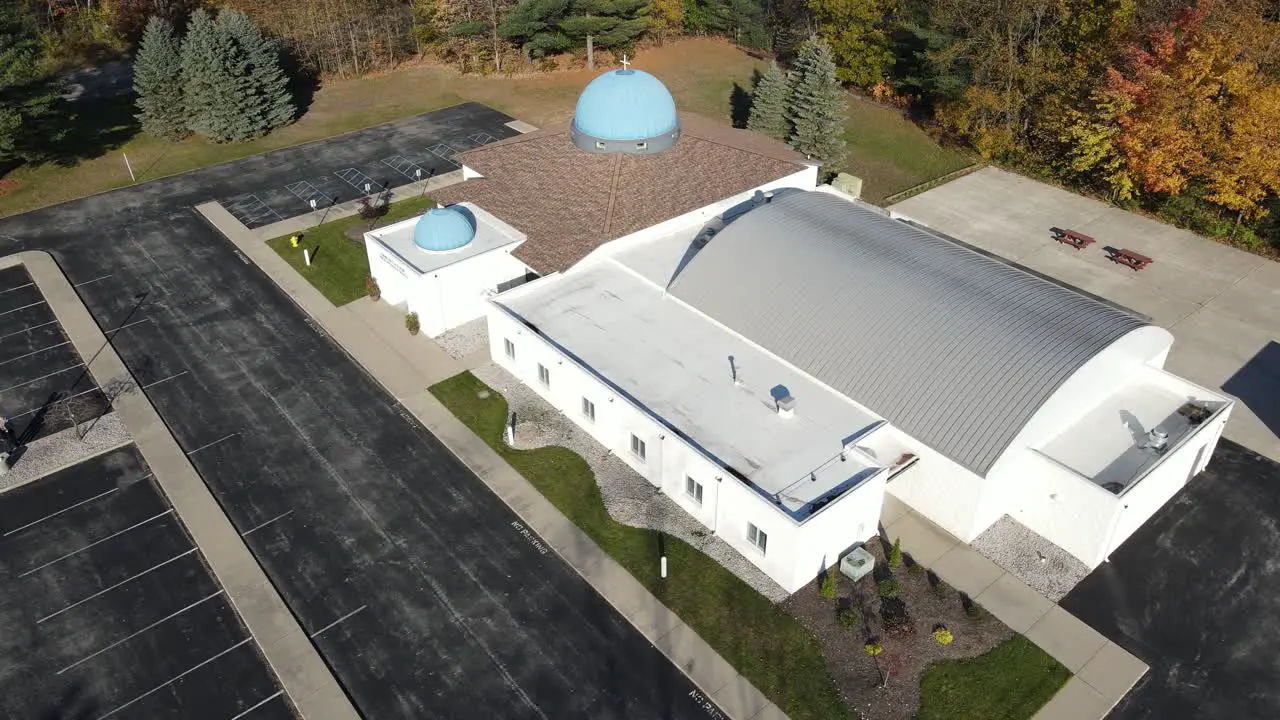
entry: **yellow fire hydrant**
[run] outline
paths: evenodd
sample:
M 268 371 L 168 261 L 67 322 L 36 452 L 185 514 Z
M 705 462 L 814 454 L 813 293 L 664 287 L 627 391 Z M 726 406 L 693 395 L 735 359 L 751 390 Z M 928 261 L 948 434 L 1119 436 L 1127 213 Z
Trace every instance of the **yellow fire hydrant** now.
M 289 241 L 292 248 L 298 248 L 300 243 L 299 236 L 295 234 L 291 236 L 290 241 Z

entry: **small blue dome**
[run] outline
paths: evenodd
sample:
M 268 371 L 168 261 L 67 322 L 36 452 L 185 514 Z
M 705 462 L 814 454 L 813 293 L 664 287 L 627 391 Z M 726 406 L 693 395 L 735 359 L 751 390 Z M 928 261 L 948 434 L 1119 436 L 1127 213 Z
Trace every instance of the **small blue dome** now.
M 593 79 L 580 95 L 576 106 L 573 125 L 578 132 L 603 140 L 640 141 L 657 138 L 676 130 L 678 123 L 675 102 L 664 84 L 654 76 L 643 71 L 629 68 L 607 72 Z
M 463 208 L 452 206 L 434 208 L 423 214 L 418 220 L 414 229 L 414 242 L 419 248 L 429 251 L 448 251 L 460 248 L 472 241 L 476 233 L 474 217 Z

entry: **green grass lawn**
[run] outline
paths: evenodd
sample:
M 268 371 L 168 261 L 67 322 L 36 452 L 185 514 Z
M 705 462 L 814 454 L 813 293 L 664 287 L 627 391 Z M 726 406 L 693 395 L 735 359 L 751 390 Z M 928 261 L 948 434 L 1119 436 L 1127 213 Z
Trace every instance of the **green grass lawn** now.
M 288 235 L 271 239 L 266 243 L 336 306 L 340 306 L 366 295 L 365 283 L 369 270 L 365 247 L 346 238 L 343 231 L 354 226 L 363 226 L 369 223 L 358 216 L 352 216 L 323 224 L 302 232 L 299 249 L 291 248 Z M 407 218 L 420 213 L 434 206 L 436 202 L 429 197 L 418 197 L 391 203 L 387 213 L 377 223 Z M 309 249 L 313 257 L 311 267 L 306 266 L 303 256 L 303 248 Z
M 1016 635 L 985 654 L 971 659 L 938 662 L 926 669 L 921 680 L 921 706 L 916 720 L 1025 720 L 1032 717 L 1069 679 L 1071 672 L 1023 636 Z
M 959 150 L 942 147 L 917 126 L 896 110 L 856 97 L 849 102 L 849 118 L 844 136 L 847 144 L 846 170 L 864 180 L 863 198 L 877 205 L 889 196 L 972 164 L 974 160 Z
M 709 557 L 684 542 L 668 537 L 664 542 L 670 570 L 666 582 L 658 577 L 660 533 L 625 526 L 612 520 L 602 502 L 597 483 L 587 463 L 576 454 L 559 446 L 514 451 L 501 440 L 508 406 L 499 393 L 492 391 L 483 399 L 477 394 L 487 387 L 467 371 L 430 388 L 432 394 L 505 459 L 562 512 L 687 623 L 722 656 L 795 720 L 844 718 L 850 715 L 828 674 L 823 654 L 815 639 L 798 622 Z

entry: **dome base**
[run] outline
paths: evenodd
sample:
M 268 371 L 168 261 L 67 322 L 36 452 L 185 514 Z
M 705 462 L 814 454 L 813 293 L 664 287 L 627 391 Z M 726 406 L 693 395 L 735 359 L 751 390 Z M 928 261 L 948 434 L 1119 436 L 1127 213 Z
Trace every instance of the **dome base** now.
M 644 139 L 610 139 L 593 136 L 579 129 L 575 124 L 570 129 L 570 137 L 575 146 L 587 152 L 603 154 L 619 153 L 636 154 L 655 154 L 663 152 L 676 144 L 680 135 L 679 125 L 670 131 L 656 137 Z

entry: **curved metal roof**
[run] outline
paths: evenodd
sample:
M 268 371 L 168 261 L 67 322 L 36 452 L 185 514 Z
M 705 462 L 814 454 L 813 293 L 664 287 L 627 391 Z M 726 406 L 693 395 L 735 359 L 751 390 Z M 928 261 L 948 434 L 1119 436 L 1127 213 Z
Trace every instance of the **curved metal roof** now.
M 882 416 L 907 433 L 977 474 L 984 476 L 1034 413 L 1075 370 L 1120 337 L 1149 323 L 1136 316 L 858 204 L 822 191 L 781 196 L 733 221 L 690 260 L 669 286 L 672 294 Z M 798 398 L 797 412 L 803 412 L 804 398 Z

